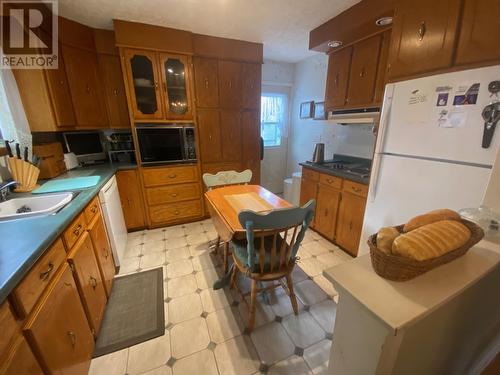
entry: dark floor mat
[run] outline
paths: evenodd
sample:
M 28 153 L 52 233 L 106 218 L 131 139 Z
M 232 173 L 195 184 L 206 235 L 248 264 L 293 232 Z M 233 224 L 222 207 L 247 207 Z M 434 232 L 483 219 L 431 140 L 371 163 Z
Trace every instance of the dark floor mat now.
M 114 281 L 111 295 L 109 299 L 93 355 L 94 358 L 105 354 L 111 353 L 156 337 L 164 335 L 165 326 L 163 292 L 163 270 L 162 267 L 117 278 Z

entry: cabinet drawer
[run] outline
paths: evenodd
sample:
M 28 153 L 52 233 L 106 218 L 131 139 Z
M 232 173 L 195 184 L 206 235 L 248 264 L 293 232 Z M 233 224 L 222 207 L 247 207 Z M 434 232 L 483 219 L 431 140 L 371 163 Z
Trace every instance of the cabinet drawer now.
M 337 189 L 341 189 L 342 185 L 342 178 L 337 177 L 330 175 L 324 174 L 320 174 L 320 183 Z
M 86 218 L 86 223 L 89 224 L 97 213 L 99 212 L 99 201 L 97 195 L 86 207 L 84 210 L 85 220 Z
M 348 180 L 344 180 L 344 186 L 343 191 L 349 192 L 363 197 L 367 197 L 368 191 L 368 186 Z
M 19 337 L 17 341 L 16 341 L 4 363 L 0 365 L 0 374 L 5 375 L 14 375 L 25 374 L 34 375 L 38 374 L 42 375 L 43 372 L 32 351 L 24 337 Z
M 0 341 L 0 363 L 3 361 L 10 349 L 14 343 L 21 335 L 19 327 L 11 309 L 11 307 L 8 301 L 5 301 L 0 307 L 0 329 L 2 333 L 2 338 Z
M 198 176 L 197 166 L 182 166 L 180 167 L 172 167 L 152 168 L 142 169 L 144 184 L 146 187 L 162 185 L 173 184 L 185 183 L 190 182 L 197 182 Z
M 146 194 L 148 205 L 154 205 L 166 203 L 170 203 L 183 201 L 196 199 L 200 197 L 200 187 L 198 183 L 194 184 L 187 184 L 167 186 L 158 187 L 154 188 L 150 188 L 146 190 Z
M 202 215 L 202 209 L 201 200 L 195 200 L 191 201 L 183 202 L 154 206 L 149 208 L 150 218 L 152 225 L 168 222 L 173 222 L 177 220 L 180 220 L 193 217 L 198 217 Z
M 86 227 L 84 213 L 77 216 L 64 232 L 63 236 L 66 245 L 66 249 L 68 253 L 78 239 L 84 232 Z
M 37 261 L 30 271 L 19 284 L 15 289 L 12 294 L 15 304 L 19 311 L 19 315 L 26 317 L 30 312 L 37 301 L 54 276 L 57 270 L 65 260 L 66 253 L 61 239 L 57 239 L 47 252 Z
M 314 181 L 318 181 L 319 179 L 320 173 L 316 171 L 306 168 L 302 168 L 302 178 L 303 178 Z

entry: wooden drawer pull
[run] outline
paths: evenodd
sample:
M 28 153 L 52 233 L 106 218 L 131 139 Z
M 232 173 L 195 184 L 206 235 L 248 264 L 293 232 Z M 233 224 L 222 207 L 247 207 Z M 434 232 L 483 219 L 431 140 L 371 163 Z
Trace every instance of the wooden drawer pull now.
M 426 25 L 425 21 L 422 21 L 419 26 L 418 32 L 419 40 L 420 41 L 422 41 L 424 38 L 426 31 Z
M 97 206 L 95 205 L 89 210 L 94 214 L 97 212 Z
M 106 260 L 109 256 L 109 252 L 107 248 L 103 248 L 104 252 L 104 256 Z
M 208 89 L 209 87 L 209 81 L 206 77 L 204 81 L 205 85 L 205 88 Z
M 181 211 L 178 210 L 174 211 L 175 216 L 176 215 L 179 215 L 181 213 L 179 212 Z
M 90 279 L 90 284 L 94 290 L 96 289 L 97 285 L 97 279 L 91 276 Z
M 168 177 L 172 179 L 173 178 L 177 177 L 177 175 L 175 174 L 170 174 Z
M 74 348 L 76 345 L 76 334 L 72 331 L 68 331 L 67 333 L 70 338 L 71 343 Z
M 80 234 L 80 230 L 82 229 L 82 225 L 80 224 L 73 230 L 73 234 L 76 236 L 79 236 Z
M 176 193 L 172 193 L 171 195 L 172 197 L 176 197 L 179 195 Z
M 362 189 L 354 187 L 352 187 L 352 190 L 357 193 L 358 193 L 362 192 Z
M 49 278 L 50 274 L 54 268 L 54 264 L 51 262 L 49 262 L 48 266 L 47 271 L 43 272 L 40 273 L 39 278 L 44 281 L 45 281 Z

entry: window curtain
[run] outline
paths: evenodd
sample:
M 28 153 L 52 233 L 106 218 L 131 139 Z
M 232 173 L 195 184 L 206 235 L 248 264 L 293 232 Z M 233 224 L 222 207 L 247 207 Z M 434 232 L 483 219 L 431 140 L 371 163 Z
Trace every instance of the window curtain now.
M 286 99 L 286 95 L 280 94 L 268 94 L 264 93 L 261 98 L 261 121 L 263 122 L 278 123 L 279 125 L 281 135 L 286 137 L 287 136 L 285 127 L 286 109 L 287 104 Z

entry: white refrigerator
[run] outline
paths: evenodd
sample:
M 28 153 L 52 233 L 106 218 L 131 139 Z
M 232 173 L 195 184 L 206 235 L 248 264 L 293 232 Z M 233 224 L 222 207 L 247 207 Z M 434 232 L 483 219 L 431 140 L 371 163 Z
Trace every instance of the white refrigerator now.
M 500 66 L 490 67 L 442 74 L 390 84 L 386 86 L 372 168 L 372 173 L 358 255 L 368 252 L 367 238 L 381 227 L 402 224 L 412 217 L 430 210 L 440 208 L 450 208 L 456 210 L 463 208 L 477 207 L 481 204 L 500 142 L 500 128 L 494 133 L 489 147 L 482 148 L 484 124 L 482 113 L 486 106 L 500 100 L 500 93 L 495 93 L 500 87 Z

